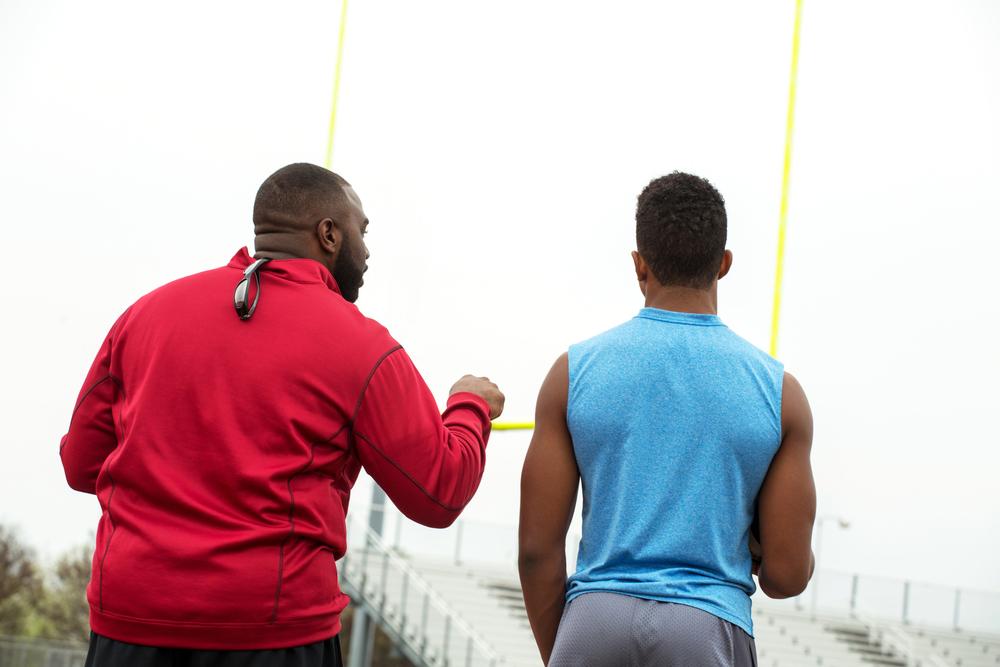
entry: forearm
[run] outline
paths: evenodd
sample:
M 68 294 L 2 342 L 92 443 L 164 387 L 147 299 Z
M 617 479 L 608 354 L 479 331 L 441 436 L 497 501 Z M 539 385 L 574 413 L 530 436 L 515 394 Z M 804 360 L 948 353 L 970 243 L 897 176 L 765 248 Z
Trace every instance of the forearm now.
M 62 439 L 59 452 L 63 467 L 66 480 L 69 487 L 76 491 L 92 494 L 96 494 L 96 482 L 99 466 L 87 465 L 79 462 L 77 456 L 70 456 L 70 452 L 65 448 L 70 435 L 66 434 Z
M 444 528 L 453 523 L 474 495 L 481 480 L 485 461 L 481 445 L 461 434 L 446 433 L 433 448 L 425 448 L 421 457 L 401 455 L 386 448 L 362 433 L 356 433 L 360 456 L 365 468 L 385 491 L 402 513 L 410 519 L 427 527 Z
M 555 642 L 557 632 L 565 604 L 566 574 L 566 565 L 565 552 L 561 551 L 545 556 L 526 556 L 522 554 L 519 558 L 519 571 L 526 611 L 533 634 L 544 663 L 548 664 Z
M 481 397 L 466 392 L 449 397 L 447 407 L 441 417 L 445 432 L 444 450 L 447 454 L 442 459 L 438 475 L 442 480 L 451 478 L 455 481 L 445 486 L 441 493 L 449 494 L 448 503 L 464 507 L 472 498 L 479 486 L 485 468 L 485 453 L 491 429 L 488 408 Z
M 384 359 L 372 377 L 353 425 L 353 433 L 359 459 L 363 466 L 407 517 L 426 526 L 442 528 L 454 522 L 479 487 L 485 464 L 485 449 L 490 429 L 489 408 L 483 399 L 471 393 L 461 393 L 451 396 L 444 414 L 439 413 L 433 397 L 402 349 Z
M 761 589 L 769 597 L 776 599 L 784 599 L 801 594 L 806 588 L 814 573 L 815 565 L 814 555 L 810 549 L 807 558 L 790 559 L 766 558 L 761 559 L 758 575 L 758 581 Z

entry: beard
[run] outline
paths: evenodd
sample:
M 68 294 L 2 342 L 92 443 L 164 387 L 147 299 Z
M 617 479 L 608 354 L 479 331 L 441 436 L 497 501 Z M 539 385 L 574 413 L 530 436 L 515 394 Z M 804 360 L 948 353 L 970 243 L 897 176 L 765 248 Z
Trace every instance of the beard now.
M 363 282 L 364 266 L 360 267 L 341 261 L 336 264 L 333 272 L 333 276 L 335 280 L 343 298 L 350 303 L 355 303 L 359 296 L 359 292 Z

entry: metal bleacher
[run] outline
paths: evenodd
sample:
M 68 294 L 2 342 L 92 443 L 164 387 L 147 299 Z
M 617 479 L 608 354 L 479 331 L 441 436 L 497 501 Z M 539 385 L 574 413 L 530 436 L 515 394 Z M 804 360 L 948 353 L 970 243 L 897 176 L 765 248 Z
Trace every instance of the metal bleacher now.
M 378 535 L 368 532 L 364 547 L 357 538 L 340 567 L 342 584 L 357 604 L 371 614 L 411 662 L 418 667 L 476 667 L 481 666 L 539 667 L 541 663 L 529 628 L 514 564 L 469 563 L 443 557 L 407 555 L 383 543 Z M 859 613 L 806 610 L 800 602 L 772 601 L 759 594 L 754 597 L 753 615 L 759 667 L 834 665 L 846 667 L 1000 667 L 1000 636 L 874 619 Z

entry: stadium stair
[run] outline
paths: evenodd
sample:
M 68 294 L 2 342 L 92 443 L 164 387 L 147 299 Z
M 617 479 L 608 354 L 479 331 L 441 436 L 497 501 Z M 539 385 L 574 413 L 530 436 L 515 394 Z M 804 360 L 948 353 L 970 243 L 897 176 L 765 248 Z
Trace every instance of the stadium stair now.
M 963 632 L 933 628 L 924 628 L 894 624 L 885 626 L 906 636 L 911 646 L 913 655 L 918 664 L 929 665 L 936 667 L 1000 667 L 1000 636 Z
M 353 541 L 357 546 L 338 563 L 338 571 L 341 587 L 352 599 L 354 604 L 364 609 L 390 638 L 403 655 L 416 667 L 497 667 L 507 664 L 479 632 L 470 625 L 428 580 L 422 573 L 417 572 L 409 560 L 386 546 L 378 535 L 366 527 L 361 527 L 362 539 Z
M 541 663 L 529 627 L 517 575 L 511 566 L 461 563 L 439 558 L 409 556 L 382 545 L 377 536 L 369 535 L 368 548 L 354 549 L 341 563 L 341 579 L 347 593 L 376 619 L 408 659 L 419 667 L 539 667 Z M 894 624 L 843 614 L 814 614 L 794 605 L 755 596 L 753 614 L 759 667 L 795 667 L 811 665 L 853 667 L 1000 667 L 1000 638 Z

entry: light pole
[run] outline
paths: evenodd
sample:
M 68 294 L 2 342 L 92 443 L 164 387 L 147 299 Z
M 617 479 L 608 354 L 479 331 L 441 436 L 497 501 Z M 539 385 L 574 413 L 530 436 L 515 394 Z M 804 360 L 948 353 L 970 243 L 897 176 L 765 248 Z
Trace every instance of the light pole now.
M 810 613 L 814 616 L 816 612 L 820 571 L 824 529 L 827 522 L 836 522 L 839 528 L 845 530 L 850 527 L 850 522 L 844 518 L 836 515 L 822 515 L 817 518 L 816 544 L 815 557 L 815 565 L 813 579 L 811 583 L 812 590 L 811 594 Z

